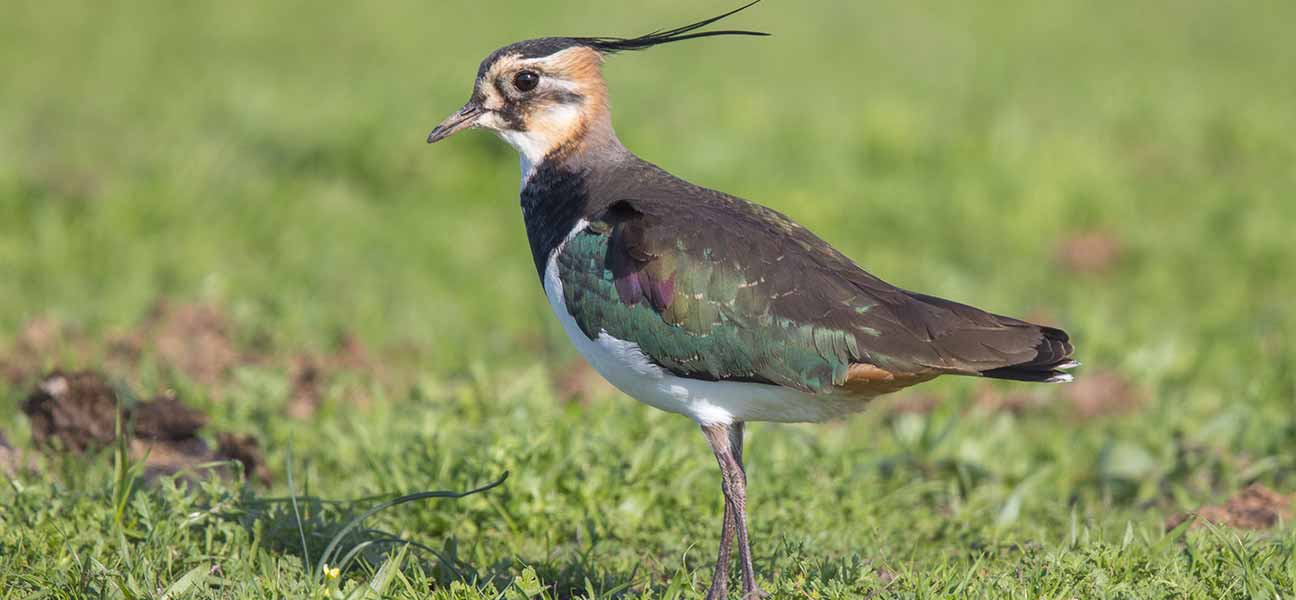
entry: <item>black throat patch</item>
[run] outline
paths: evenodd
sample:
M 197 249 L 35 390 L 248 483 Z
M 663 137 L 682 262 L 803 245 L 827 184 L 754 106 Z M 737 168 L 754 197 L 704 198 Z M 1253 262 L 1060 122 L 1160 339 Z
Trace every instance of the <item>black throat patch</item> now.
M 521 193 L 521 203 L 527 235 L 538 275 L 543 280 L 546 264 L 550 254 L 559 246 L 577 223 L 590 212 L 590 200 L 587 182 L 589 170 L 571 168 L 553 159 L 542 161 L 528 180 Z

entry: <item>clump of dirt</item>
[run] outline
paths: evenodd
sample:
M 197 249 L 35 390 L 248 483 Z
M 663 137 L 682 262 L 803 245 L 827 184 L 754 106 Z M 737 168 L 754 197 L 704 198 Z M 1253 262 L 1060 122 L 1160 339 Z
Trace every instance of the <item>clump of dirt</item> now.
M 80 364 L 95 362 L 123 375 L 133 369 L 146 352 L 155 353 L 161 362 L 203 384 L 215 384 L 234 367 L 254 360 L 252 356 L 239 350 L 230 334 L 231 328 L 225 316 L 215 306 L 195 303 L 175 303 L 161 299 L 136 328 L 124 334 L 111 337 L 106 344 L 73 331 L 57 320 L 46 317 L 30 320 L 17 334 L 9 347 L 0 352 L 0 374 L 16 385 L 39 376 L 48 364 L 68 358 L 69 353 Z
M 1115 266 L 1124 253 L 1123 243 L 1115 234 L 1109 231 L 1096 230 L 1076 234 L 1063 239 L 1059 242 L 1056 252 L 1057 261 L 1066 269 L 1079 273 L 1095 274 L 1104 272 Z
M 214 306 L 198 303 L 173 303 L 162 299 L 149 314 L 137 330 L 118 340 L 113 351 L 129 360 L 137 359 L 147 349 L 154 349 L 161 361 L 200 383 L 210 385 L 217 383 L 234 367 L 252 360 L 238 350 L 230 334 L 231 328 L 224 314 Z
M 323 399 L 324 375 L 318 361 L 308 356 L 301 356 L 296 359 L 290 380 L 291 384 L 290 395 L 287 410 L 289 415 L 295 418 L 302 419 L 309 417 L 316 411 Z
M 270 474 L 257 441 L 253 437 L 229 433 L 218 433 L 217 438 L 217 448 L 214 452 L 203 439 L 195 436 L 168 440 L 137 438 L 131 441 L 131 455 L 137 460 L 145 460 L 144 478 L 149 481 L 200 467 L 205 464 L 220 461 L 236 461 L 241 464 L 244 475 L 248 480 L 254 479 L 267 487 L 271 482 Z
M 28 417 L 31 423 L 33 441 L 38 447 L 51 448 L 58 446 L 63 450 L 78 453 L 108 445 L 114 440 L 117 405 L 116 393 L 103 377 L 96 373 L 85 371 L 67 374 L 56 370 L 45 377 L 23 403 L 21 409 Z
M 1107 371 L 1095 371 L 1078 376 L 1075 381 L 1064 386 L 1064 394 L 1076 415 L 1084 420 L 1111 415 L 1127 414 L 1136 410 L 1145 402 L 1145 397 L 1133 384 L 1118 374 Z
M 207 415 L 181 402 L 172 391 L 149 400 L 120 408 L 123 428 L 130 434 L 129 447 L 132 459 L 144 461 L 146 479 L 173 474 L 211 462 L 233 459 L 242 463 L 245 473 L 265 483 L 269 483 L 269 475 L 255 438 L 218 432 L 219 447 L 214 453 L 199 435 L 208 422 Z M 89 371 L 69 373 L 54 371 L 44 378 L 23 404 L 22 410 L 30 418 L 33 442 L 42 450 L 80 453 L 108 446 L 115 441 L 120 400 L 117 392 L 100 373 Z
M 64 326 L 60 321 L 47 317 L 40 317 L 27 322 L 23 327 L 16 341 L 16 347 L 30 352 L 34 354 L 48 354 L 58 349 L 63 343 L 67 335 Z
M 1193 512 L 1174 515 L 1167 519 L 1165 524 L 1167 532 L 1176 528 L 1195 514 L 1198 518 L 1190 527 L 1200 527 L 1205 522 L 1239 529 L 1260 530 L 1271 528 L 1291 518 L 1293 501 L 1291 496 L 1280 494 L 1260 484 L 1253 484 L 1228 500 L 1224 505 L 1205 505 Z
M 150 440 L 177 441 L 195 437 L 208 421 L 208 416 L 198 410 L 183 404 L 171 390 L 154 399 L 139 404 L 131 411 L 134 416 L 134 433 L 139 438 Z
M 217 306 L 203 303 L 188 303 L 159 299 L 137 325 L 122 333 L 108 336 L 106 340 L 92 338 L 70 328 L 56 319 L 44 317 L 31 320 L 10 340 L 0 340 L 0 376 L 14 385 L 25 385 L 38 380 L 51 364 L 91 365 L 125 381 L 132 381 L 142 359 L 152 356 L 160 365 L 209 389 L 218 398 L 234 369 L 245 365 L 279 366 L 290 371 L 291 395 L 287 413 L 303 419 L 314 413 L 332 383 L 343 373 L 363 373 L 385 384 L 390 384 L 383 360 L 378 358 L 354 335 L 341 333 L 327 353 L 294 355 L 276 354 L 268 337 L 253 337 L 242 344 L 235 338 L 231 321 Z M 355 386 L 342 390 L 342 396 L 358 405 L 366 404 L 365 389 Z
M 142 460 L 144 464 L 143 477 L 145 481 L 152 482 L 161 477 L 171 476 L 186 470 L 218 460 L 211 452 L 207 443 L 198 436 L 173 440 L 149 440 L 141 438 L 132 439 L 129 444 L 130 454 L 133 460 Z
M 270 473 L 257 439 L 249 435 L 243 435 L 224 432 L 218 434 L 218 448 L 215 455 L 221 460 L 235 460 L 243 465 L 245 477 L 249 479 L 253 478 L 268 486 L 271 482 Z
M 37 376 L 45 360 L 61 351 L 68 336 L 65 328 L 60 321 L 47 317 L 40 317 L 27 322 L 18 333 L 9 347 L 0 353 L 0 374 L 11 383 L 18 384 Z
M 352 372 L 368 372 L 381 381 L 384 375 L 380 362 L 374 360 L 368 349 L 354 335 L 346 334 L 338 339 L 332 351 L 321 356 L 302 354 L 293 359 L 290 378 L 290 394 L 287 411 L 294 418 L 306 418 L 314 414 L 323 400 L 327 389 L 339 373 Z M 346 394 L 356 405 L 363 405 L 365 400 L 360 393 Z

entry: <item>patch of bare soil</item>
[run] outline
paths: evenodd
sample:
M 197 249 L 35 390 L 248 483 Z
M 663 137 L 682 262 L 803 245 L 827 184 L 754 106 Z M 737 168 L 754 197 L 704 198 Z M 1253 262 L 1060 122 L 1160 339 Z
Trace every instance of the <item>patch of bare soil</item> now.
M 1064 394 L 1076 415 L 1084 420 L 1111 415 L 1127 414 L 1136 410 L 1145 402 L 1145 397 L 1133 384 L 1123 377 L 1115 373 L 1107 371 L 1096 371 L 1079 375 L 1074 382 L 1064 386 Z
M 249 480 L 254 478 L 265 485 L 269 485 L 271 481 L 269 469 L 257 439 L 249 435 L 245 435 L 223 432 L 218 434 L 218 447 L 215 455 L 222 460 L 235 460 L 243 465 L 245 475 Z
M 115 373 L 128 374 L 146 353 L 155 353 L 161 362 L 203 384 L 215 384 L 234 366 L 252 361 L 251 356 L 239 350 L 232 339 L 228 321 L 216 307 L 207 304 L 177 303 L 161 300 L 136 327 L 127 333 L 110 338 L 107 342 L 92 339 L 73 331 L 57 320 L 45 317 L 34 319 L 24 325 L 7 348 L 0 349 L 0 374 L 12 383 L 20 384 L 38 377 L 49 364 L 74 357 L 77 364 L 101 363 Z
M 220 310 L 211 305 L 196 303 L 177 303 L 161 300 L 136 330 L 117 340 L 113 345 L 113 352 L 131 363 L 148 350 L 154 351 L 161 361 L 196 381 L 206 385 L 217 384 L 234 367 L 251 361 L 250 357 L 241 352 L 233 341 L 228 320 Z
M 1174 515 L 1168 518 L 1165 525 L 1167 531 L 1176 528 L 1195 514 L 1198 518 L 1190 527 L 1199 527 L 1205 522 L 1238 529 L 1260 530 L 1269 529 L 1291 518 L 1293 501 L 1292 496 L 1280 494 L 1260 484 L 1254 484 L 1240 492 L 1221 505 L 1205 505 L 1193 512 Z
M 45 377 L 23 403 L 21 409 L 28 417 L 31 423 L 33 441 L 38 447 L 79 453 L 109 445 L 115 438 L 115 423 L 117 407 L 117 394 L 101 375 L 88 371 L 65 373 L 56 370 Z
M 175 396 L 174 392 L 169 391 L 151 400 L 139 403 L 131 412 L 134 418 L 134 432 L 136 437 L 149 440 L 173 441 L 193 438 L 208 423 L 208 417 L 200 411 L 184 404 Z
M 295 418 L 304 419 L 314 414 L 323 399 L 324 373 L 317 360 L 308 356 L 300 356 L 295 361 L 290 379 L 291 385 L 290 395 L 287 410 L 289 415 Z
M 168 392 L 151 400 L 120 408 L 123 427 L 132 432 L 129 447 L 133 459 L 144 461 L 146 479 L 173 474 L 208 463 L 233 459 L 242 463 L 245 473 L 265 483 L 270 480 L 256 440 L 249 437 L 218 432 L 219 447 L 214 452 L 199 435 L 208 422 L 208 417 L 200 411 L 184 404 L 172 393 Z M 120 401 L 117 392 L 100 373 L 89 371 L 68 373 L 54 371 L 42 379 L 21 407 L 31 422 L 33 442 L 44 451 L 80 453 L 108 446 L 116 439 L 116 424 Z
M 1059 242 L 1056 252 L 1057 262 L 1072 272 L 1094 274 L 1105 272 L 1115 266 L 1124 253 L 1123 242 L 1111 231 L 1096 230 L 1076 234 L 1065 238 Z
M 140 322 L 126 332 L 95 340 L 52 318 L 36 318 L 27 323 L 10 340 L 0 340 L 0 376 L 14 385 L 26 385 L 39 380 L 51 364 L 90 365 L 124 381 L 132 381 L 143 358 L 152 357 L 176 374 L 181 374 L 207 388 L 217 399 L 235 368 L 247 365 L 279 366 L 289 372 L 291 387 L 288 414 L 302 419 L 314 413 L 330 386 L 344 374 L 361 373 L 389 386 L 396 374 L 386 372 L 384 360 L 373 353 L 353 334 L 341 334 L 327 352 L 316 354 L 276 354 L 268 338 L 253 338 L 241 345 L 234 335 L 232 323 L 217 306 L 201 303 L 184 303 L 160 299 Z M 361 406 L 368 402 L 367 388 L 356 385 L 339 390 L 342 397 Z M 401 355 L 415 354 L 415 350 L 405 349 Z
M 35 377 L 39 372 L 46 359 L 60 352 L 68 336 L 62 323 L 52 318 L 42 317 L 27 322 L 17 334 L 8 348 L 0 350 L 0 375 L 10 382 L 16 385 Z
M 321 356 L 302 354 L 295 357 L 292 362 L 290 380 L 290 395 L 287 411 L 293 418 L 306 418 L 314 414 L 323 400 L 326 391 L 340 373 L 365 372 L 382 381 L 385 374 L 379 361 L 375 360 L 367 348 L 354 336 L 348 334 L 339 338 L 332 351 Z M 345 396 L 359 406 L 365 404 L 365 399 L 361 393 L 349 393 Z
M 61 322 L 48 317 L 34 319 L 25 324 L 16 341 L 17 347 L 27 350 L 35 354 L 47 354 L 56 350 L 63 342 L 66 336 L 65 328 Z
M 151 440 L 136 438 L 130 440 L 129 447 L 130 454 L 133 460 L 142 460 L 144 465 L 143 480 L 151 482 L 161 477 L 171 476 L 190 469 L 196 473 L 199 466 L 218 460 L 211 452 L 207 443 L 199 437 L 191 437 L 174 440 Z

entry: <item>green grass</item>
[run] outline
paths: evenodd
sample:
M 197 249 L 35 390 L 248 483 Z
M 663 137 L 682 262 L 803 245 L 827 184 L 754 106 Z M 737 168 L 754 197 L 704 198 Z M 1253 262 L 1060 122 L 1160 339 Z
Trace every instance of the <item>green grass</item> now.
M 89 459 L 52 456 L 0 489 L 0 592 L 11 597 L 198 598 L 321 597 L 380 583 L 385 597 L 488 598 L 558 597 L 701 598 L 709 581 L 721 510 L 717 468 L 694 424 L 607 392 L 567 403 L 551 381 L 574 356 L 544 303 L 521 228 L 513 151 L 481 132 L 427 148 L 426 132 L 467 97 L 478 61 L 496 46 L 539 34 L 634 34 L 727 10 L 728 3 L 514 3 L 483 8 L 471 1 L 338 3 L 2 1 L 0 11 L 0 349 L 33 318 L 52 318 L 96 341 L 133 327 L 160 297 L 218 305 L 231 319 L 236 340 L 272 358 L 240 367 L 218 384 L 201 384 L 151 358 L 117 376 L 141 395 L 169 388 L 212 415 L 212 428 L 256 434 L 271 461 L 273 488 L 211 481 L 194 490 L 175 483 L 127 488 L 132 470 L 115 468 L 111 449 Z M 1059 387 L 989 387 L 1038 395 L 1043 406 L 1017 413 L 979 408 L 985 386 L 969 379 L 931 382 L 917 392 L 942 399 L 932 413 L 899 413 L 884 406 L 840 424 L 749 428 L 752 532 L 762 583 L 778 597 L 1277 598 L 1296 590 L 1296 530 L 1287 524 L 1255 533 L 1211 526 L 1165 534 L 1164 517 L 1223 499 L 1253 481 L 1284 491 L 1296 489 L 1296 242 L 1296 45 L 1293 2 L 843 2 L 819 5 L 768 0 L 733 23 L 775 32 L 771 39 L 705 40 L 611 58 L 607 66 L 618 133 L 631 149 L 684 177 L 787 212 L 888 281 L 1009 314 L 1044 315 L 1071 331 L 1087 373 L 1115 373 L 1144 400 L 1132 412 L 1078 420 Z M 285 356 L 321 351 L 348 333 L 376 350 L 382 365 L 330 383 L 321 409 L 305 421 L 284 417 L 290 389 Z M 373 542 L 338 579 L 322 582 L 313 562 L 351 519 L 386 498 L 426 490 L 468 491 L 507 472 L 502 487 L 460 499 L 411 502 L 377 513 L 344 546 L 399 537 L 427 548 Z M 1120 259 L 1100 273 L 1074 273 L 1054 258 L 1059 240 L 1091 230 L 1120 240 Z M 32 382 L 0 382 L 0 428 L 17 447 L 30 445 L 28 424 L 17 408 Z M 110 357 L 100 348 L 45 358 L 47 366 L 108 368 Z

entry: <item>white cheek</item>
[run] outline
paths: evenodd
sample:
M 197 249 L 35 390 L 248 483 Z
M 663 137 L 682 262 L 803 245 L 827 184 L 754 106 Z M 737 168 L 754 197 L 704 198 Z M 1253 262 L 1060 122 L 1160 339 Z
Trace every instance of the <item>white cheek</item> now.
M 581 114 L 576 106 L 560 105 L 529 116 L 530 128 L 526 131 L 518 131 L 508 130 L 500 118 L 495 113 L 488 113 L 490 124 L 483 118 L 483 125 L 494 130 L 519 153 L 522 183 L 523 187 L 547 154 L 568 139 L 579 122 Z
M 485 112 L 478 119 L 476 123 L 477 126 L 494 130 L 500 130 L 504 125 L 503 121 L 497 113 L 493 112 Z

